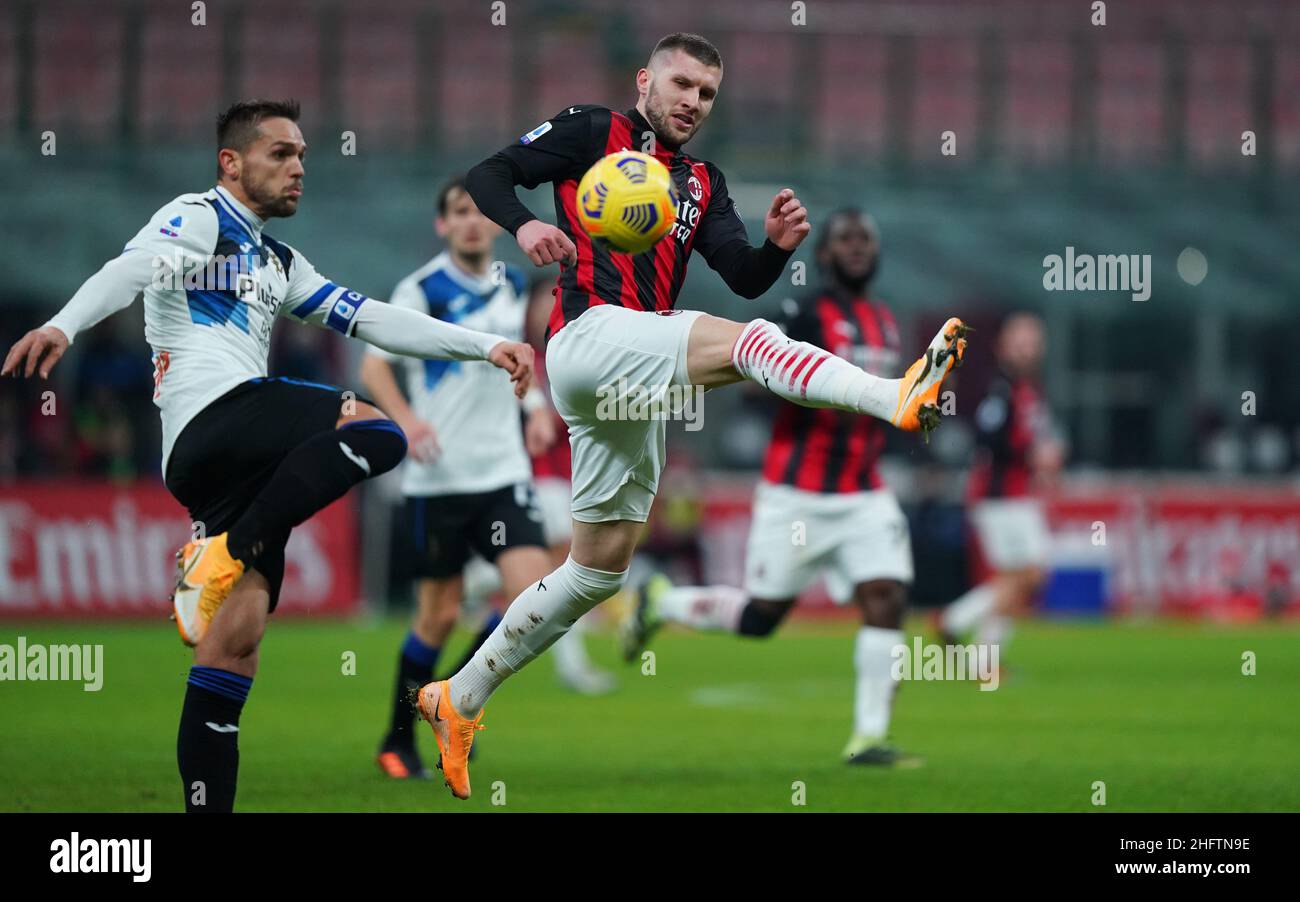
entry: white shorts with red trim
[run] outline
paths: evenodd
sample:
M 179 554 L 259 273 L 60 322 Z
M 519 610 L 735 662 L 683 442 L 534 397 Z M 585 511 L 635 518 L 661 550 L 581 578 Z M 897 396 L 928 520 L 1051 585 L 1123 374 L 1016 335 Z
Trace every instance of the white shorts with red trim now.
M 687 351 L 690 329 L 701 314 L 697 311 L 645 312 L 614 305 L 597 305 L 564 326 L 550 339 L 545 356 L 553 402 L 568 426 L 572 455 L 572 494 L 570 508 L 573 519 L 585 522 L 620 520 L 647 521 L 664 465 L 667 420 L 681 414 L 680 402 L 690 390 L 687 374 Z
M 819 576 L 825 576 L 828 593 L 838 605 L 851 601 L 855 585 L 882 578 L 911 584 L 914 575 L 909 526 L 894 494 L 886 489 L 849 493 L 821 493 L 761 481 L 756 489 L 746 559 L 745 589 L 751 597 L 772 600 L 792 599 L 811 586 Z

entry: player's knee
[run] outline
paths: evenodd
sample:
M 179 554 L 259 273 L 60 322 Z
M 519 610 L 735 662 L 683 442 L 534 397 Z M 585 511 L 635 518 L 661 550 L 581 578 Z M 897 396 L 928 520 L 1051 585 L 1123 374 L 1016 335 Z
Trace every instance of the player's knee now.
M 613 596 L 625 585 L 629 571 L 614 572 L 599 570 L 579 564 L 570 557 L 560 569 L 550 577 L 544 578 L 540 583 L 545 584 L 546 580 L 562 573 L 567 580 L 571 594 L 589 603 L 593 606 Z
M 408 445 L 405 434 L 397 424 L 387 418 L 377 419 L 362 419 L 349 421 L 339 431 L 344 434 L 344 442 L 353 453 L 350 457 L 364 470 L 367 477 L 374 477 L 389 471 L 398 465 L 406 455 Z
M 858 585 L 855 591 L 855 599 L 861 611 L 864 625 L 885 629 L 897 629 L 901 627 L 906 607 L 906 587 L 898 580 L 874 580 Z
M 250 626 L 237 631 L 214 636 L 213 641 L 201 643 L 195 654 L 195 665 L 211 667 L 252 676 L 256 671 L 258 651 L 265 626 Z
M 738 629 L 739 634 L 756 638 L 765 638 L 771 636 L 783 621 L 792 605 L 790 602 L 777 602 L 754 599 L 749 602 L 742 611 Z

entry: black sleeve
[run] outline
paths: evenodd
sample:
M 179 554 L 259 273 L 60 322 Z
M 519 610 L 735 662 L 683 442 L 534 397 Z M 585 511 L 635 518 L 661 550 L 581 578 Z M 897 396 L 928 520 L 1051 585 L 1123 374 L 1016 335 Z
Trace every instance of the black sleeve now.
M 799 299 L 785 298 L 774 321 L 788 337 L 796 341 L 803 341 L 822 347 L 826 346 L 825 336 L 822 334 L 821 325 L 815 311 L 815 298 L 811 296 Z
M 990 386 L 988 392 L 978 406 L 975 413 L 976 444 L 990 452 L 995 463 L 1004 464 L 1011 456 L 1011 429 L 1012 425 L 1011 386 L 1005 379 L 997 378 Z
M 773 285 L 784 269 L 792 253 L 782 249 L 766 239 L 760 248 L 750 246 L 746 229 L 729 194 L 724 177 L 716 166 L 708 164 L 711 186 L 709 206 L 701 218 L 694 246 L 705 258 L 709 266 L 720 274 L 730 289 L 741 296 L 750 299 L 759 297 Z
M 469 171 L 466 180 L 467 190 L 482 213 L 513 234 L 525 223 L 537 218 L 516 196 L 514 186 L 534 188 L 543 183 L 579 178 L 603 153 L 610 125 L 609 109 L 593 105 L 580 105 L 567 108 Z

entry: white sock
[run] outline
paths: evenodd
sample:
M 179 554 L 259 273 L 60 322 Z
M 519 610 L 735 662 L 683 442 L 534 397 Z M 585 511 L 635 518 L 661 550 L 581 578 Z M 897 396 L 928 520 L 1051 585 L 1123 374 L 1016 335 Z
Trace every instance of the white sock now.
M 563 635 L 555 643 L 551 651 L 557 672 L 562 674 L 580 672 L 590 669 L 592 665 L 584 644 L 583 638 L 590 615 L 590 612 L 582 617 Z
M 452 702 L 463 716 L 474 717 L 503 681 L 540 655 L 573 626 L 575 622 L 599 603 L 615 594 L 626 581 L 627 571 L 613 573 L 585 567 L 569 557 L 558 569 L 524 590 L 509 606 L 501 622 L 465 666 L 451 678 L 450 691 Z
M 854 658 L 856 677 L 854 711 L 854 735 L 884 739 L 888 732 L 894 694 L 897 688 L 893 673 L 893 648 L 904 643 L 904 635 L 902 630 L 863 626 L 856 635 Z
M 993 645 L 1000 646 L 1011 638 L 1013 623 L 1012 618 L 1001 614 L 991 614 L 981 622 L 976 634 L 976 642 L 982 645 Z
M 704 587 L 675 587 L 657 600 L 656 609 L 661 619 L 703 630 L 738 631 L 741 614 L 748 602 L 747 592 L 732 586 L 719 585 Z
M 732 363 L 742 376 L 801 406 L 836 409 L 867 414 L 887 421 L 891 420 L 898 404 L 898 390 L 902 380 L 877 378 L 834 354 L 808 343 L 789 339 L 774 323 L 757 318 L 746 325 L 732 351 Z
M 955 635 L 962 635 L 974 628 L 983 621 L 992 611 L 995 599 L 994 587 L 988 583 L 983 583 L 971 589 L 949 605 L 943 612 L 942 623 L 945 630 Z

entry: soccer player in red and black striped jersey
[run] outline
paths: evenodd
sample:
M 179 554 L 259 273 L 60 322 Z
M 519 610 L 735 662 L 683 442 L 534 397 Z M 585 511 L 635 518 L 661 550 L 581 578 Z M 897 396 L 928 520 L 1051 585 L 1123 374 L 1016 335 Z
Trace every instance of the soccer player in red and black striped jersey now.
M 828 408 L 817 409 L 781 404 L 755 497 L 747 552 L 745 590 L 727 586 L 673 587 L 661 575 L 650 579 L 642 591 L 637 613 L 624 624 L 625 656 L 635 660 L 656 629 L 666 622 L 754 637 L 769 637 L 793 608 L 799 594 L 824 575 L 832 599 L 839 604 L 854 603 L 863 620 L 855 641 L 855 696 L 852 734 L 843 754 L 848 763 L 886 765 L 912 762 L 886 741 L 896 683 L 892 675 L 893 649 L 905 642 L 901 628 L 913 566 L 908 525 L 900 506 L 877 472 L 877 462 L 886 438 L 880 421 Z M 887 306 L 868 291 L 880 257 L 876 225 L 858 209 L 843 208 L 832 213 L 818 236 L 816 257 L 825 281 L 801 301 L 786 300 L 784 328 L 790 338 L 819 345 L 868 371 L 887 376 L 900 370 L 900 343 L 895 321 Z
M 936 402 L 941 383 L 965 350 L 964 325 L 953 317 L 902 379 L 881 379 L 811 343 L 790 339 L 763 318 L 741 323 L 673 307 L 692 251 L 698 251 L 734 292 L 755 299 L 771 287 L 810 228 L 805 208 L 788 187 L 778 192 L 764 213 L 765 241 L 753 248 L 719 167 L 686 154 L 683 148 L 708 118 L 722 82 L 723 64 L 716 47 L 698 35 L 677 33 L 661 39 L 636 77 L 637 105 L 623 113 L 592 105 L 572 105 L 470 171 L 466 185 L 481 211 L 515 235 L 520 248 L 537 266 L 562 263 L 546 353 L 553 400 L 569 428 L 573 473 L 571 554 L 562 566 L 515 599 L 497 630 L 457 675 L 422 687 L 417 703 L 439 739 L 445 780 L 459 798 L 469 796 L 467 757 L 484 701 L 504 680 L 544 651 L 584 613 L 619 591 L 648 516 L 663 466 L 667 416 L 681 415 L 685 395 L 748 379 L 795 403 L 877 417 L 911 432 L 931 428 L 939 419 Z M 625 148 L 648 153 L 666 165 L 681 196 L 675 225 L 655 247 L 634 257 L 596 245 L 576 223 L 577 185 L 589 167 L 608 154 Z M 517 199 L 515 187 L 553 183 L 557 225 L 545 224 Z
M 1043 483 L 1056 477 L 1064 460 L 1065 446 L 1053 426 L 1038 380 L 1045 348 L 1043 321 L 1035 314 L 1022 312 L 1008 316 L 999 332 L 995 350 L 999 371 L 975 412 L 977 451 L 967 491 L 971 519 L 990 577 L 947 606 L 940 621 L 944 642 L 955 642 L 971 631 L 978 643 L 1000 646 L 1009 639 L 1012 619 L 1029 608 L 1046 577 L 1050 532 L 1037 494 Z

